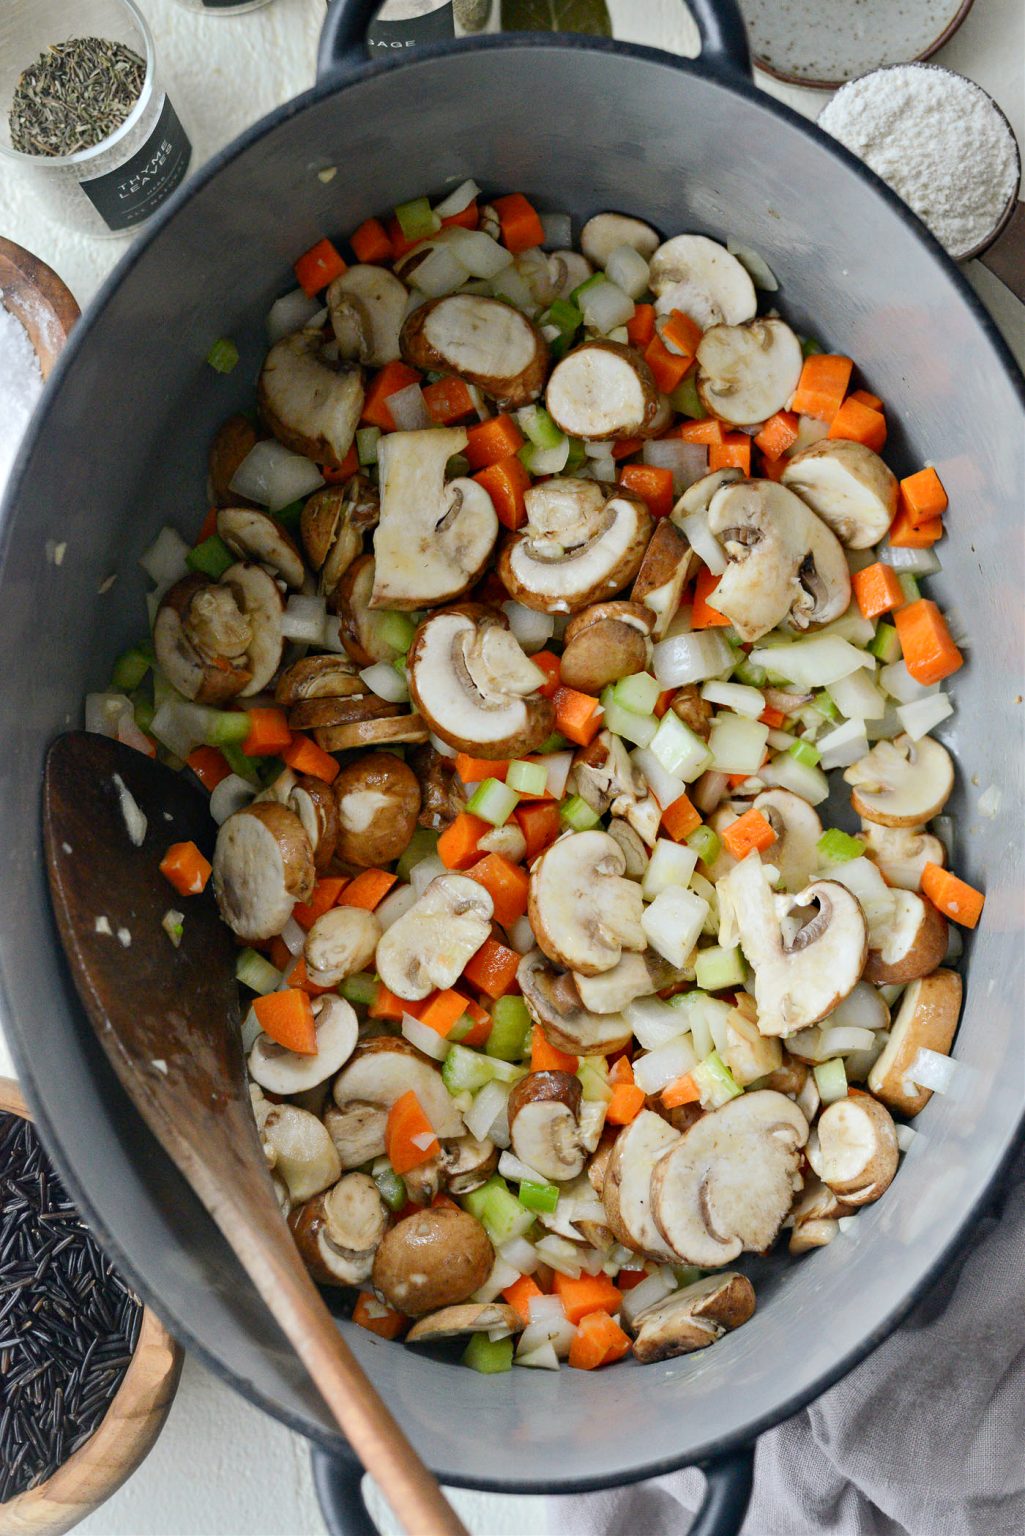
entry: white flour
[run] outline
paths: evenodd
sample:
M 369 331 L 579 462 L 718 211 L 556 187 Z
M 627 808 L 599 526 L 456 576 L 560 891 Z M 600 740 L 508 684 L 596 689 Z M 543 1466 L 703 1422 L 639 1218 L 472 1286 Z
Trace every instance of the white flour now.
M 969 80 L 940 67 L 915 64 L 879 69 L 843 87 L 821 113 L 818 124 L 865 161 L 919 216 L 953 257 L 962 257 L 986 240 L 1018 186 L 1020 167 L 1014 134 L 987 94 Z
M 0 293 L 0 494 L 1 498 L 20 442 L 42 388 L 42 377 L 34 350 L 20 321 L 4 308 Z

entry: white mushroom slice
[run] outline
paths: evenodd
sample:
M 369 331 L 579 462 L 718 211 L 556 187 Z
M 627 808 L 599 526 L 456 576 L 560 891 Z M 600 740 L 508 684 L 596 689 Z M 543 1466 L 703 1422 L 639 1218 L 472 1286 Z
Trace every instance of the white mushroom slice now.
M 530 1072 L 515 1084 L 509 1096 L 507 1109 L 512 1150 L 516 1157 L 547 1180 L 566 1181 L 575 1178 L 583 1171 L 587 1150 L 581 1139 L 578 1123 L 582 1092 L 579 1079 L 563 1071 Z
M 456 1137 L 466 1133 L 462 1117 L 434 1064 L 400 1037 L 379 1036 L 362 1041 L 334 1083 L 333 1094 L 336 1106 L 343 1111 L 350 1105 L 370 1106 L 386 1112 L 404 1092 L 413 1091 L 439 1139 Z M 381 1153 L 369 1153 L 364 1156 L 363 1162 Z
M 306 574 L 302 558 L 294 542 L 274 519 L 260 510 L 236 507 L 221 508 L 217 515 L 217 532 L 226 545 L 239 559 L 252 561 L 272 568 L 290 588 L 298 590 L 303 586 Z
M 442 1148 L 441 1162 L 448 1191 L 455 1195 L 468 1193 L 484 1184 L 494 1171 L 498 1161 L 499 1153 L 497 1146 L 487 1138 L 480 1140 L 470 1135 L 465 1135 L 445 1143 Z
M 617 965 L 610 970 L 598 975 L 575 975 L 577 990 L 585 1007 L 595 1014 L 609 1015 L 617 1013 L 639 997 L 649 995 L 657 989 L 657 983 L 649 966 L 648 957 L 634 952 L 624 953 Z
M 679 308 L 704 328 L 720 324 L 737 325 L 754 318 L 757 306 L 756 292 L 750 275 L 739 261 L 717 242 L 705 236 L 686 234 L 673 237 L 658 248 L 651 260 L 650 283 L 657 300 L 656 309 L 663 314 Z
M 360 908 L 339 906 L 331 909 L 318 917 L 306 935 L 304 954 L 310 980 L 315 986 L 333 987 L 346 978 L 369 968 L 373 962 L 378 941 L 382 935 L 382 925 L 375 914 Z
M 326 301 L 340 356 L 376 368 L 400 356 L 399 337 L 406 311 L 409 294 L 404 284 L 386 267 L 367 264 L 357 264 L 350 267 L 328 287 Z
M 596 602 L 573 616 L 565 631 L 560 673 L 561 683 L 596 697 L 608 683 L 647 670 L 651 659 L 651 634 L 654 622 L 652 613 L 637 601 Z M 668 525 L 660 523 L 652 540 L 653 545 L 659 529 Z
M 542 855 L 531 871 L 528 915 L 539 946 L 554 962 L 586 976 L 613 969 L 625 950 L 644 951 L 648 943 L 642 924 L 643 900 L 639 885 L 625 878 L 625 857 L 619 844 L 602 831 L 588 831 L 561 838 Z
M 894 902 L 894 915 L 883 942 L 879 948 L 870 948 L 864 972 L 865 981 L 877 985 L 902 985 L 929 974 L 937 968 L 944 958 L 947 950 L 948 925 L 946 919 L 931 903 L 914 893 L 899 888 L 890 892 Z
M 268 352 L 259 379 L 259 399 L 261 414 L 275 437 L 290 449 L 319 463 L 340 469 L 351 446 L 363 406 L 364 392 L 360 370 L 349 366 L 337 367 L 325 360 L 320 333 L 298 332 L 282 338 Z
M 339 1155 L 326 1129 L 317 1116 L 293 1104 L 273 1104 L 263 1120 L 262 1135 L 275 1151 L 274 1171 L 286 1184 L 291 1200 L 296 1203 L 307 1201 L 337 1181 L 341 1172 Z
M 541 333 L 526 314 L 499 300 L 478 295 L 454 294 L 424 303 L 407 316 L 401 335 L 402 357 L 416 369 L 450 372 L 475 385 L 501 405 L 520 408 L 536 400 L 543 389 L 548 361 L 548 347 Z
M 407 1216 L 388 1231 L 379 1246 L 373 1263 L 372 1280 L 375 1290 L 392 1307 L 411 1317 L 419 1317 L 467 1300 L 487 1281 L 494 1265 L 494 1249 L 483 1227 L 469 1213 L 452 1206 L 439 1206 Z
M 686 517 L 698 513 L 707 512 L 715 493 L 725 485 L 735 483 L 745 477 L 738 468 L 725 468 L 712 472 L 693 483 L 678 500 L 671 514 L 672 521 L 677 524 Z
M 839 439 L 828 439 L 814 444 L 788 459 L 781 482 L 797 493 L 832 530 L 846 547 L 853 549 L 870 548 L 885 536 L 897 510 L 898 484 L 895 476 L 876 452 L 861 443 Z
M 570 294 L 593 274 L 593 267 L 590 261 L 579 252 L 566 249 L 560 249 L 550 253 L 548 260 L 551 277 L 556 289 L 556 297 L 569 298 Z
M 282 1047 L 263 1032 L 257 1038 L 248 1057 L 248 1073 L 265 1091 L 284 1096 L 301 1093 L 316 1087 L 338 1072 L 354 1051 L 358 1036 L 358 1021 L 352 1007 L 340 997 L 329 996 L 313 1000 L 317 1045 L 316 1055 L 303 1055 Z
M 823 830 L 821 820 L 812 806 L 799 796 L 785 789 L 774 788 L 763 792 L 756 797 L 752 805 L 766 817 L 777 836 L 777 841 L 765 850 L 765 862 L 771 863 L 779 872 L 781 887 L 788 892 L 797 892 L 804 888 L 817 869 L 819 858 L 817 844 Z
M 484 487 L 468 477 L 445 482 L 446 462 L 466 446 L 468 439 L 463 427 L 388 433 L 379 442 L 378 455 L 381 501 L 380 520 L 374 536 L 375 572 L 372 607 L 407 610 L 434 607 L 464 593 L 485 569 L 498 533 L 498 521 L 492 501 Z
M 820 1177 L 846 1204 L 855 1207 L 871 1203 L 878 1199 L 890 1185 L 898 1166 L 899 1151 L 893 1119 L 883 1104 L 866 1094 L 859 1093 L 833 1103 L 822 1112 L 817 1123 Z
M 658 522 L 646 550 L 631 593 L 632 603 L 644 605 L 654 617 L 653 633 L 658 639 L 664 636 L 679 608 L 684 586 L 697 569 L 698 559 L 686 537 L 671 520 L 663 519 Z
M 213 887 L 221 915 L 230 928 L 247 943 L 278 935 L 291 915 L 295 901 L 309 901 L 316 879 L 313 849 L 297 815 L 277 802 L 258 802 L 233 813 L 219 829 L 213 861 Z
M 723 485 L 713 496 L 708 513 L 709 529 L 721 542 L 728 564 L 715 590 L 717 608 L 730 619 L 743 641 L 754 641 L 789 617 L 798 628 L 825 624 L 845 613 L 850 601 L 851 585 L 849 568 L 839 541 L 791 491 L 768 480 Z
M 860 835 L 866 845 L 866 854 L 879 868 L 889 886 L 916 892 L 920 890 L 922 872 L 927 861 L 944 868 L 946 861 L 946 850 L 940 839 L 927 832 L 924 826 L 887 827 L 863 818 Z
M 592 1010 L 584 1003 L 576 980 L 571 973 L 557 973 L 540 952 L 535 950 L 523 957 L 518 967 L 517 978 L 528 1010 L 550 1043 L 558 1049 L 580 1056 L 606 1055 L 622 1049 L 629 1043 L 632 1033 L 630 1025 L 617 1010 Z
M 819 1177 L 813 1174 L 807 1179 L 805 1187 L 790 1214 L 787 1222 L 793 1228 L 789 1246 L 789 1253 L 795 1256 L 829 1244 L 839 1233 L 838 1219 L 852 1214 L 853 1206 L 841 1201 Z
M 801 1188 L 800 1151 L 809 1138 L 808 1122 L 799 1108 L 787 1097 L 772 1090 L 751 1090 L 698 1120 L 655 1163 L 650 1179 L 653 1216 L 665 1240 L 683 1261 L 709 1268 L 732 1262 L 743 1251 L 763 1252 L 771 1246 L 791 1206 L 795 1192 Z
M 868 754 L 847 768 L 844 773 L 844 780 L 853 787 L 851 806 L 864 819 L 889 827 L 920 826 L 942 811 L 953 789 L 954 771 L 950 755 L 940 743 L 927 735 L 915 742 L 905 733 L 890 741 L 879 741 Z
M 423 1343 L 486 1332 L 494 1338 L 508 1335 L 521 1329 L 524 1321 L 510 1305 L 493 1302 L 472 1302 L 445 1308 L 422 1318 L 414 1324 L 405 1337 L 405 1343 Z
M 352 1100 L 340 1106 L 330 1105 L 324 1110 L 323 1121 L 337 1150 L 344 1170 L 358 1168 L 369 1161 L 385 1154 L 388 1109 L 376 1104 Z
M 909 1076 L 920 1049 L 927 1049 L 943 1055 L 949 1054 L 957 1026 L 962 997 L 962 982 L 957 972 L 940 968 L 931 975 L 912 982 L 903 995 L 887 1044 L 869 1073 L 868 1086 L 871 1092 L 892 1110 L 908 1116 L 919 1114 L 931 1096 L 931 1090 L 916 1083 Z
M 635 1335 L 633 1354 L 641 1363 L 651 1363 L 672 1358 L 706 1347 L 750 1319 L 756 1307 L 755 1293 L 748 1278 L 735 1271 L 703 1278 L 642 1310 L 633 1320 L 632 1330 Z
M 624 244 L 630 246 L 646 259 L 651 259 L 659 245 L 659 237 L 651 227 L 639 219 L 613 212 L 602 212 L 591 217 L 583 226 L 580 237 L 581 249 L 585 257 L 604 270 L 612 253 Z
M 886 942 L 896 914 L 896 895 L 886 884 L 877 867 L 864 856 L 846 861 L 828 868 L 828 878 L 845 886 L 859 901 L 867 923 L 869 950 L 880 949 Z
M 759 424 L 787 406 L 800 378 L 803 362 L 800 342 L 790 327 L 780 319 L 755 319 L 741 325 L 717 325 L 706 331 L 697 348 L 697 391 L 705 407 L 723 421 L 739 426 Z
M 245 657 L 252 676 L 241 691 L 241 697 L 249 697 L 265 691 L 280 666 L 284 643 L 282 629 L 284 605 L 281 593 L 272 577 L 258 565 L 240 563 L 232 566 L 222 575 L 221 584 L 233 590 L 249 622 L 252 637 Z
M 163 596 L 154 622 L 153 641 L 158 666 L 178 693 L 198 704 L 221 705 L 236 697 L 252 678 L 246 655 L 253 635 L 239 592 L 194 573 L 174 584 Z
M 608 833 L 619 845 L 623 851 L 625 862 L 624 874 L 631 879 L 638 880 L 642 877 L 648 862 L 649 854 L 643 840 L 633 827 L 619 817 L 615 817 L 609 824 Z
M 867 952 L 867 926 L 859 901 L 843 886 L 832 880 L 815 880 L 789 901 L 800 908 L 818 904 L 818 912 L 787 942 L 784 938 L 776 903 L 757 852 L 739 862 L 719 884 L 720 900 L 725 892 L 731 905 L 745 956 L 754 970 L 759 1032 L 765 1035 L 789 1035 L 827 1016 L 860 980 Z
M 615 495 L 606 501 L 596 485 L 601 501 L 584 540 L 573 542 L 577 535 L 568 529 L 563 540 L 547 536 L 536 537 L 529 522 L 526 531 L 509 539 L 502 549 L 496 570 L 511 597 L 530 609 L 555 613 L 578 612 L 594 603 L 613 597 L 633 580 L 641 566 L 652 528 L 652 520 L 644 503 L 626 495 Z M 547 482 L 526 492 L 528 500 L 559 482 Z M 595 483 L 569 482 L 577 487 Z M 558 494 L 562 500 L 566 493 L 560 488 Z
M 297 814 L 310 840 L 318 873 L 325 872 L 334 857 L 339 831 L 337 802 L 331 786 L 310 775 L 294 776 L 287 770 L 293 781 L 288 788 L 272 786 L 269 798 L 277 799 Z
M 513 863 L 519 863 L 525 858 L 527 846 L 525 837 L 516 822 L 510 821 L 503 826 L 492 828 L 479 837 L 477 847 L 487 853 L 498 853 Z
M 656 1160 L 680 1141 L 679 1133 L 660 1116 L 649 1110 L 642 1110 L 634 1120 L 620 1131 L 606 1165 L 600 1193 L 609 1226 L 620 1241 L 637 1252 L 670 1262 L 679 1262 L 679 1257 L 667 1243 L 654 1221 L 651 1205 L 651 1172 Z
M 554 729 L 554 709 L 550 701 L 535 693 L 541 676 L 508 631 L 504 616 L 489 609 L 467 607 L 433 614 L 419 627 L 406 660 L 411 697 L 433 733 L 450 746 L 482 757 L 517 758 L 535 750 Z M 497 628 L 510 637 L 496 645 L 494 637 L 487 641 L 487 658 L 483 653 L 487 632 Z M 523 693 L 524 684 L 533 679 L 533 686 Z
M 385 986 L 400 998 L 415 1001 L 426 997 L 432 990 L 452 987 L 473 955 L 489 936 L 493 907 L 492 898 L 480 883 L 458 874 L 444 874 L 431 881 L 418 901 L 383 934 L 377 946 L 377 971 Z
M 592 340 L 578 345 L 557 363 L 550 376 L 544 399 L 552 419 L 568 436 L 596 441 L 652 435 L 659 430 L 663 403 L 649 366 L 637 350 L 606 340 Z

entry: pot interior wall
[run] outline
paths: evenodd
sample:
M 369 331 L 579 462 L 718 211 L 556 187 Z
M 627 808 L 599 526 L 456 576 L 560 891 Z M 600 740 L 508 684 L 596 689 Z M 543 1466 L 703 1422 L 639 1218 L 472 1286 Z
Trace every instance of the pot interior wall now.
M 942 733 L 959 754 L 959 872 L 987 883 L 991 902 L 975 940 L 955 1091 L 920 1117 L 920 1136 L 891 1192 L 830 1248 L 793 1266 L 767 1267 L 755 1320 L 705 1354 L 659 1366 L 618 1369 L 614 1378 L 518 1371 L 498 1381 L 351 1332 L 353 1343 L 424 1456 L 449 1479 L 518 1485 L 612 1481 L 691 1456 L 773 1413 L 785 1398 L 807 1392 L 883 1324 L 951 1241 L 1000 1161 L 1022 1108 L 1020 849 L 1004 815 L 989 822 L 973 811 L 980 789 L 995 782 L 1015 819 L 1023 800 L 1020 787 L 1021 405 L 1001 354 L 951 270 L 878 188 L 843 164 L 802 124 L 776 116 L 764 103 L 647 56 L 509 43 L 476 54 L 421 61 L 370 75 L 341 95 L 308 99 L 206 181 L 154 240 L 135 251 L 118 287 L 85 323 L 34 437 L 6 523 L 2 594 L 9 734 L 0 769 L 7 875 L 0 892 L 0 937 L 5 1009 L 34 1106 L 80 1196 L 166 1318 L 271 1410 L 313 1433 L 324 1433 L 321 1408 L 216 1233 L 130 1112 L 77 1007 L 56 955 L 41 866 L 38 799 L 42 753 L 52 734 L 79 720 L 82 693 L 105 685 L 113 655 L 142 630 L 144 584 L 137 557 L 166 520 L 191 537 L 204 516 L 204 450 L 218 422 L 251 401 L 267 307 L 289 285 L 293 257 L 325 233 L 347 232 L 372 211 L 472 174 L 492 188 L 517 188 L 581 218 L 606 206 L 638 213 L 667 233 L 696 228 L 756 247 L 780 278 L 786 316 L 861 363 L 867 384 L 886 400 L 896 467 L 937 461 L 952 502 L 938 593 L 960 614 L 970 638 L 970 666 L 955 684 L 958 712 Z M 239 340 L 243 363 L 226 379 L 203 365 L 211 341 L 225 334 Z

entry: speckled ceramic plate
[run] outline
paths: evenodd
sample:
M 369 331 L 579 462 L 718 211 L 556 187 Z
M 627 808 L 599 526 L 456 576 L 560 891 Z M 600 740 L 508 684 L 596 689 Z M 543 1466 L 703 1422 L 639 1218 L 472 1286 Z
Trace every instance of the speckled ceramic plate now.
M 973 0 L 739 0 L 757 66 L 782 81 L 829 90 L 886 64 L 905 63 L 929 57 L 953 35 L 971 8 Z

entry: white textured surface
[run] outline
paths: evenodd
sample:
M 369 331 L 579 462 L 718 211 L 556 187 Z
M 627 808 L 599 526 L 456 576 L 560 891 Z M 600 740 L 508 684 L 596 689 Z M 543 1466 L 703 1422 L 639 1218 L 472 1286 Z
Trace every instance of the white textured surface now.
M 305 1443 L 243 1402 L 190 1359 L 164 1433 L 142 1469 L 106 1505 L 77 1529 L 85 1536 L 322 1536 L 323 1528 L 312 1489 Z M 170 93 L 192 132 L 199 156 L 208 155 L 264 112 L 312 83 L 316 41 L 324 10 L 323 0 L 282 0 L 247 16 L 220 18 L 195 15 L 169 0 L 140 0 L 155 33 Z M 1019 0 L 981 0 L 955 39 L 936 59 L 978 81 L 1007 112 L 1020 143 L 1025 137 L 1025 91 L 1020 74 L 1025 21 Z M 11 175 L 0 180 L 0 232 L 31 248 L 59 271 L 84 305 L 125 247 L 123 240 L 91 241 L 48 226 Z M 544 1511 L 543 1501 L 457 1493 L 452 1499 L 475 1536 L 537 1536 L 560 1527 L 557 1504 Z M 618 36 L 690 52 L 693 31 L 679 0 L 609 0 Z M 1023 308 L 976 262 L 969 274 L 1020 356 L 1025 357 Z M 822 93 L 779 85 L 762 77 L 761 85 L 806 115 L 815 117 L 827 99 Z M 0 1038 L 0 1072 L 10 1070 Z

